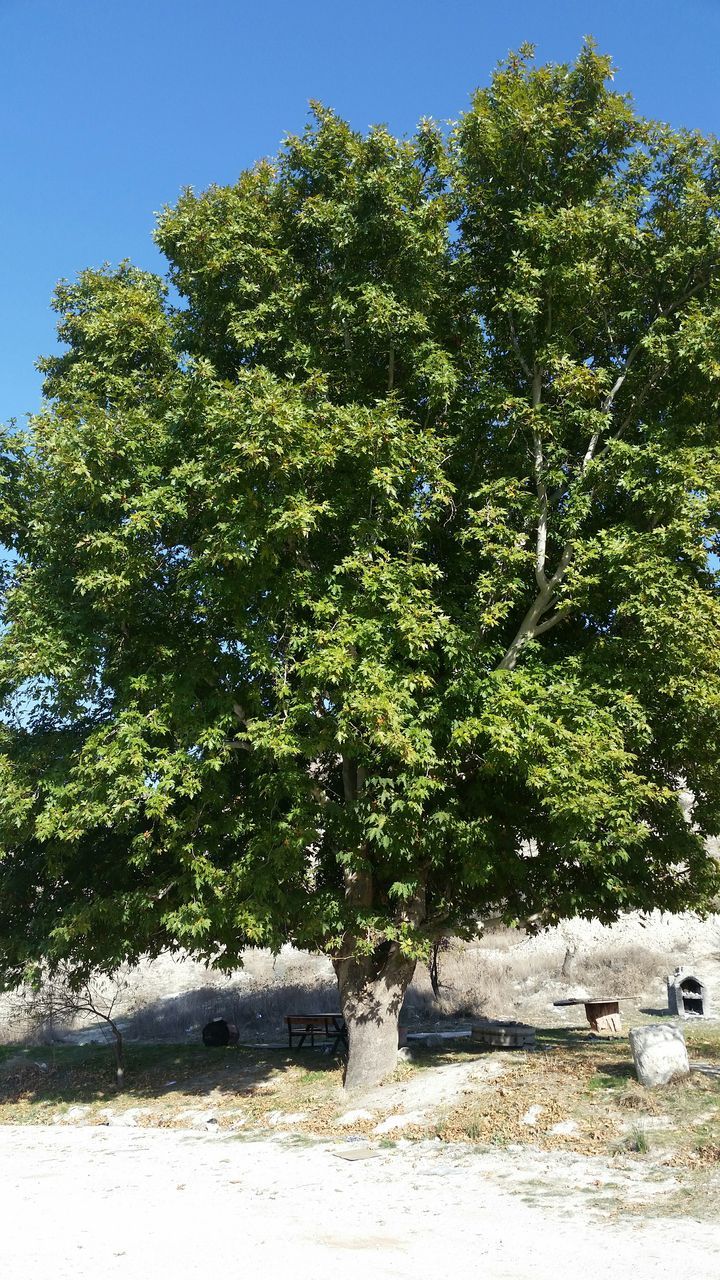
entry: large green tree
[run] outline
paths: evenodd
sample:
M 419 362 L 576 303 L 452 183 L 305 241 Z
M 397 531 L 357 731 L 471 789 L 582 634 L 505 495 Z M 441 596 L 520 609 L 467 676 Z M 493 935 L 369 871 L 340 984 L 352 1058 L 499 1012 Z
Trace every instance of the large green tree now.
M 129 265 L 87 272 L 56 291 L 63 354 L 44 360 L 46 404 L 25 433 L 7 434 L 1 516 L 8 547 L 0 676 L 4 706 L 0 779 L 0 965 L 9 983 L 39 960 L 88 972 L 176 946 L 230 967 L 247 945 L 277 947 L 287 940 L 332 956 L 351 1039 L 346 1084 L 357 1088 L 385 1076 L 396 1063 L 397 1014 L 417 960 L 440 934 L 472 929 L 486 912 L 548 922 L 577 912 L 609 920 L 627 908 L 704 906 L 717 885 L 703 839 L 720 828 L 720 599 L 715 562 L 720 521 L 720 151 L 714 141 L 644 121 L 610 85 L 611 65 L 588 44 L 572 66 L 535 66 L 529 49 L 502 65 L 449 137 L 426 121 L 410 142 L 377 127 L 362 137 L 321 107 L 304 133 L 230 187 L 186 194 L 160 217 L 156 238 L 169 263 L 169 285 Z M 683 785 L 695 796 L 690 823 L 678 803 Z

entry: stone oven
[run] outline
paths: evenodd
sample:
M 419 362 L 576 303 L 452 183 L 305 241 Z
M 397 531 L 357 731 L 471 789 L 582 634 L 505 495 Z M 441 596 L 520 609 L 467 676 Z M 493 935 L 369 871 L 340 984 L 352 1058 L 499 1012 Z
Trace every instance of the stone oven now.
M 668 1000 L 668 1007 L 671 1014 L 682 1017 L 707 1016 L 709 1012 L 707 990 L 705 984 L 696 976 L 678 967 L 674 973 L 667 978 Z

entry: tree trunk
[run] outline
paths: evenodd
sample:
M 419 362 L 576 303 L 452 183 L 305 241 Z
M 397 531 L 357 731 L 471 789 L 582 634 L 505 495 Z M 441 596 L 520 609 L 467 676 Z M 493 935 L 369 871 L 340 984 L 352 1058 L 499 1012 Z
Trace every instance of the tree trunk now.
M 352 956 L 334 961 L 338 980 L 341 1006 L 348 1033 L 348 1057 L 343 1086 L 347 1092 L 359 1093 L 370 1089 L 390 1076 L 396 1068 L 398 1047 L 398 1019 L 407 987 L 412 978 L 416 962 L 403 957 L 395 943 L 385 943 L 369 956 Z

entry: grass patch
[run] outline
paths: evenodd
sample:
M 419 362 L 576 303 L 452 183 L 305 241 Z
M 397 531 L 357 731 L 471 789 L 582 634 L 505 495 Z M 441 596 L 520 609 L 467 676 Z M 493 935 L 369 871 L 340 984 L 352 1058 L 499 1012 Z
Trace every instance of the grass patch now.
M 237 1118 L 238 1108 L 248 1123 L 258 1122 L 273 1109 L 294 1112 L 318 1106 L 341 1085 L 341 1068 L 325 1055 L 314 1056 L 311 1070 L 297 1060 L 300 1054 L 282 1050 L 259 1051 L 253 1048 L 207 1049 L 203 1046 L 128 1046 L 126 1053 L 126 1086 L 121 1094 L 114 1087 L 112 1055 L 102 1045 L 58 1046 L 43 1052 L 7 1047 L 0 1050 L 0 1123 L 43 1123 L 64 1115 L 70 1107 L 83 1108 L 84 1121 L 99 1123 L 106 1108 L 121 1111 L 140 1107 L 147 1112 L 147 1122 L 166 1127 L 182 1121 L 183 1113 L 193 1109 L 216 1114 L 219 1123 Z
M 621 1090 L 625 1082 L 622 1076 L 619 1074 L 612 1076 L 604 1074 L 599 1074 L 590 1078 L 587 1083 L 587 1087 L 589 1091 L 600 1090 Z
M 635 1128 L 622 1139 L 617 1145 L 616 1150 L 619 1152 L 626 1152 L 645 1155 L 650 1153 L 651 1145 L 647 1132 L 642 1129 Z

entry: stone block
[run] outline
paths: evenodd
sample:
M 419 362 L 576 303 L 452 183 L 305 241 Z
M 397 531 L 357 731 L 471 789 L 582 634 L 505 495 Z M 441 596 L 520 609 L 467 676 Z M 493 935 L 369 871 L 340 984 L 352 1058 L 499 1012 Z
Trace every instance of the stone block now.
M 424 1112 L 419 1112 L 400 1113 L 394 1114 L 389 1116 L 374 1126 L 373 1132 L 377 1134 L 385 1134 L 403 1129 L 409 1127 L 422 1125 L 425 1120 Z
M 683 1033 L 679 1027 L 651 1024 L 646 1026 L 635 1028 L 630 1031 L 629 1036 L 637 1077 L 641 1084 L 650 1088 L 662 1086 L 675 1078 L 689 1074 L 689 1061 Z
M 337 1125 L 343 1127 L 349 1127 L 361 1122 L 371 1121 L 374 1117 L 372 1112 L 364 1109 L 355 1109 L 346 1112 L 335 1121 Z
M 471 1035 L 473 1040 L 479 1042 L 487 1047 L 500 1048 L 525 1048 L 534 1046 L 536 1033 L 533 1027 L 521 1023 L 486 1020 L 473 1024 Z

